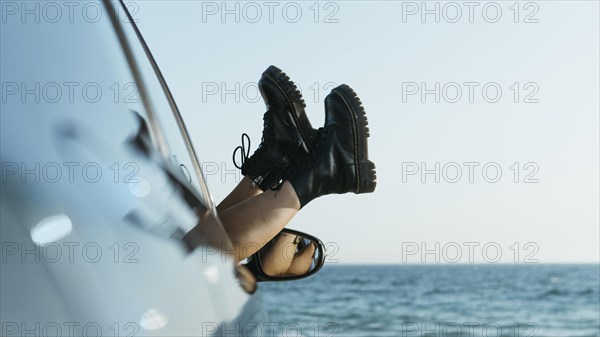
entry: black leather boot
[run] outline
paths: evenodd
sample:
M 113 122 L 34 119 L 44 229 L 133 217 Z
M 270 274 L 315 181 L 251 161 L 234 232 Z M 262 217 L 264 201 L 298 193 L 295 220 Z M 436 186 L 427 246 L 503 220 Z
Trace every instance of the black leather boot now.
M 286 171 L 286 179 L 291 183 L 301 203 L 301 208 L 317 197 L 328 194 L 357 193 L 369 193 L 374 191 L 376 186 L 375 164 L 368 159 L 367 139 L 369 135 L 368 124 L 365 112 L 359 99 L 354 91 L 348 85 L 342 85 L 332 90 L 325 100 L 326 120 L 325 127 L 318 130 L 318 138 L 315 148 L 301 161 Z
M 242 150 L 242 163 L 241 167 L 236 164 L 241 170 L 243 175 L 253 180 L 253 185 L 258 185 L 262 190 L 277 189 L 282 181 L 284 172 L 296 159 L 307 155 L 314 145 L 316 138 L 316 133 L 308 119 L 305 112 L 305 103 L 296 86 L 285 73 L 275 66 L 270 66 L 263 73 L 258 85 L 267 109 L 263 117 L 264 125 L 261 144 L 252 156 L 247 159 L 244 137 L 249 138 L 244 133 L 241 146 L 234 151 L 234 164 L 237 150 Z

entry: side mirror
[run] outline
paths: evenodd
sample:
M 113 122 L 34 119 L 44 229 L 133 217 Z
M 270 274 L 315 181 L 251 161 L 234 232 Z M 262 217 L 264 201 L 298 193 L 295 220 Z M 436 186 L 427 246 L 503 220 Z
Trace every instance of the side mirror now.
M 256 277 L 257 281 L 282 281 L 295 280 L 307 277 L 314 274 L 320 270 L 324 264 L 325 258 L 325 249 L 323 244 L 317 237 L 294 230 L 288 229 L 283 229 L 282 231 L 258 251 L 247 259 L 248 262 L 246 266 L 251 270 Z

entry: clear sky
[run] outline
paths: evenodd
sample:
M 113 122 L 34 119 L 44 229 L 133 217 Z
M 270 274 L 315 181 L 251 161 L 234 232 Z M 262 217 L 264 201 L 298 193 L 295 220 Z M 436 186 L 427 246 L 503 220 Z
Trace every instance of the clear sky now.
M 599 6 L 597 1 L 504 2 L 447 3 L 430 1 L 424 9 L 419 2 L 364 1 L 332 2 L 238 2 L 152 1 L 137 3 L 134 15 L 178 102 L 206 170 L 209 186 L 217 202 L 240 181 L 230 157 L 242 133 L 247 132 L 252 138 L 252 151 L 260 142 L 264 105 L 257 95 L 256 82 L 270 63 L 279 66 L 303 89 L 309 116 L 315 127 L 323 125 L 323 99 L 333 84 L 347 83 L 357 91 L 367 111 L 371 132 L 369 155 L 377 165 L 378 187 L 375 194 L 330 196 L 314 200 L 288 226 L 319 236 L 330 247 L 330 262 L 363 263 L 442 262 L 490 262 L 598 262 L 599 256 Z M 434 173 L 420 176 L 424 169 L 434 172 L 439 162 L 439 183 Z M 423 254 L 424 249 L 434 250 L 438 242 L 438 253 Z

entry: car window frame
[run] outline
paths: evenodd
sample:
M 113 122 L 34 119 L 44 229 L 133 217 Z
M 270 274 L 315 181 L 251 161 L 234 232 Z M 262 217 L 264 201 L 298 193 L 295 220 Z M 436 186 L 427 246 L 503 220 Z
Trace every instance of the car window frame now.
M 125 14 L 127 19 L 126 22 L 121 22 L 114 11 L 110 0 L 103 0 L 103 3 L 108 12 L 114 15 L 111 21 L 134 78 L 137 84 L 140 97 L 148 118 L 148 122 L 152 136 L 160 153 L 166 161 L 172 153 L 166 140 L 165 134 L 156 115 L 151 102 L 148 99 L 148 92 L 137 61 L 128 39 L 121 24 L 130 25 L 134 32 L 158 80 L 179 130 L 180 135 L 185 145 L 189 157 L 192 163 L 194 173 L 199 184 L 201 195 L 206 196 L 203 201 L 207 203 L 206 208 L 217 218 L 216 206 L 213 198 L 200 165 L 196 151 L 180 111 L 175 101 L 171 91 L 155 59 L 132 16 L 123 0 L 118 0 L 119 5 Z

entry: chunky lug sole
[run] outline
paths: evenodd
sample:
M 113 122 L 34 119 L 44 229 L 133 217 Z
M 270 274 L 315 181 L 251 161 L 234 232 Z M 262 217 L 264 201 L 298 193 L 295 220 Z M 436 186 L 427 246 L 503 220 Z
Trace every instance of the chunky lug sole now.
M 293 112 L 291 115 L 294 126 L 298 129 L 303 141 L 302 145 L 307 152 L 310 152 L 316 138 L 316 131 L 312 127 L 305 112 L 296 108 L 298 104 L 303 110 L 306 106 L 301 94 L 297 87 L 283 71 L 275 66 L 271 65 L 263 73 L 263 78 L 267 78 L 276 85 L 286 98 Z
M 355 193 L 370 193 L 374 191 L 376 187 L 376 171 L 375 164 L 368 159 L 368 139 L 370 135 L 366 113 L 362 103 L 353 89 L 344 84 L 332 90 L 332 92 L 338 95 L 345 103 L 351 116 L 353 129 L 354 151 L 354 156 L 355 166 L 357 170 L 357 177 Z

